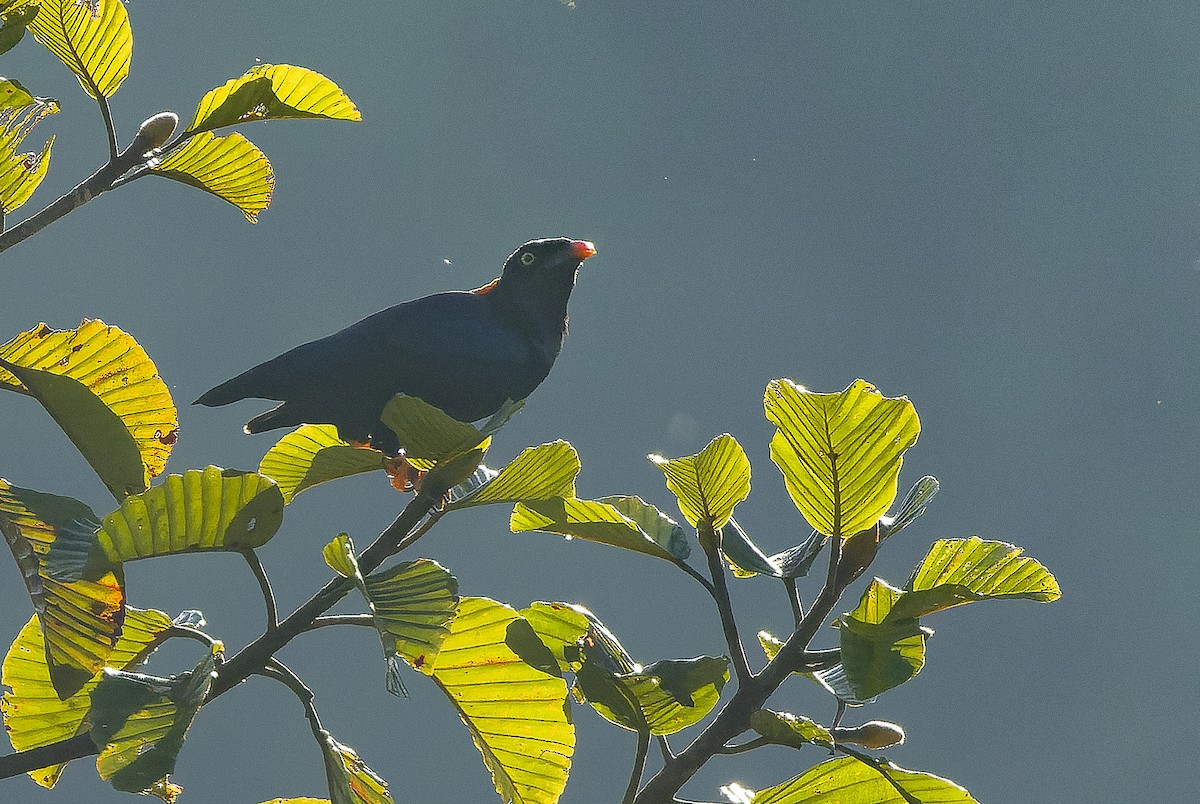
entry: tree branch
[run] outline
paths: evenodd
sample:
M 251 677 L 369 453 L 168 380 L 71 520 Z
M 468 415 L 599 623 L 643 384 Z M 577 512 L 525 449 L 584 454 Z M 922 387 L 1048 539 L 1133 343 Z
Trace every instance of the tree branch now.
M 275 629 L 278 625 L 278 612 L 277 605 L 270 582 L 263 565 L 256 552 L 252 548 L 241 552 L 243 557 L 249 566 L 259 586 L 263 596 L 266 614 L 267 627 L 268 631 Z
M 737 678 L 740 686 L 747 684 L 753 678 L 739 635 L 725 578 L 725 568 L 720 554 L 719 537 L 710 522 L 705 521 L 700 523 L 699 540 L 705 553 L 713 586 L 711 592 L 717 606 L 723 630 Z

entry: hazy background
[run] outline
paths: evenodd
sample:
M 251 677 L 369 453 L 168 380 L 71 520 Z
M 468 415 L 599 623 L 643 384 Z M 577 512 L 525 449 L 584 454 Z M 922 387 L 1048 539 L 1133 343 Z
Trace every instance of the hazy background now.
M 528 238 L 564 234 L 597 242 L 571 304 L 571 333 L 555 371 L 495 442 L 491 464 L 552 438 L 568 438 L 582 454 L 581 496 L 635 492 L 675 513 L 673 500 L 645 453 L 690 454 L 725 430 L 739 438 L 754 462 L 753 491 L 738 519 L 768 552 L 788 547 L 808 533 L 768 456 L 762 389 L 776 376 L 835 392 L 859 376 L 916 403 L 924 431 L 905 461 L 901 487 L 934 473 L 944 489 L 925 517 L 886 547 L 873 572 L 901 584 L 934 538 L 974 535 L 1014 542 L 1055 571 L 1065 595 L 1059 604 L 983 603 L 934 616 L 926 670 L 847 720 L 897 719 L 909 737 L 889 758 L 960 782 L 984 803 L 1189 801 L 1200 782 L 1193 760 L 1197 648 L 1197 307 L 1200 298 L 1200 115 L 1199 6 L 1191 2 L 886 2 L 668 3 L 533 0 L 339 5 L 313 2 L 165 4 L 130 2 L 136 43 L 132 74 L 112 102 L 123 144 L 150 113 L 172 108 L 188 121 L 200 95 L 261 61 L 309 66 L 336 80 L 362 109 L 364 122 L 257 123 L 240 129 L 268 153 L 278 174 L 275 201 L 256 227 L 217 198 L 151 178 L 96 200 L 0 258 L 0 342 L 42 321 L 65 329 L 93 316 L 131 332 L 150 352 L 180 405 L 182 431 L 169 471 L 214 464 L 252 469 L 275 438 L 240 434 L 257 403 L 212 410 L 186 406 L 206 388 L 266 358 L 404 299 L 490 280 L 509 251 Z M 542 534 L 510 535 L 504 507 L 449 516 L 414 551 L 449 566 L 464 592 L 524 606 L 533 599 L 574 600 L 594 609 L 642 662 L 725 651 L 714 609 L 698 585 L 662 561 Z M 390 782 L 397 801 L 497 801 L 476 750 L 439 690 L 409 672 L 410 700 L 386 695 L 378 639 L 367 629 L 329 629 L 296 640 L 281 656 L 313 685 L 326 727 Z M 276 796 L 326 795 L 321 762 L 295 699 L 279 685 L 256 678 L 198 716 L 174 774 L 191 802 L 260 802 Z M 301 494 L 263 556 L 287 612 L 329 577 L 319 549 L 341 530 L 365 547 L 405 502 L 378 477 L 359 477 Z M 262 601 L 240 558 L 195 556 L 129 567 L 131 603 L 169 612 L 198 607 L 232 649 L 257 635 Z M 27 150 L 57 133 L 49 179 L 13 223 L 83 178 L 107 157 L 98 112 L 67 70 L 30 40 L 0 59 L 0 71 L 64 105 L 27 140 Z M 18 485 L 79 497 L 105 513 L 113 502 L 47 416 L 28 398 L 0 395 L 0 474 Z M 578 748 L 565 803 L 617 801 L 627 778 L 635 739 L 577 708 Z M 791 777 L 824 755 L 775 749 L 714 761 L 683 793 L 710 802 L 727 780 L 761 788 Z M 79 761 L 50 794 L 21 779 L 3 784 L 3 801 L 124 801 Z M 736 581 L 741 630 L 785 629 L 790 616 L 776 583 Z M 0 561 L 4 642 L 26 622 L 30 604 L 14 565 Z M 771 703 L 828 723 L 833 704 L 810 683 L 793 681 Z M 149 668 L 164 675 L 193 665 L 197 645 L 162 649 Z

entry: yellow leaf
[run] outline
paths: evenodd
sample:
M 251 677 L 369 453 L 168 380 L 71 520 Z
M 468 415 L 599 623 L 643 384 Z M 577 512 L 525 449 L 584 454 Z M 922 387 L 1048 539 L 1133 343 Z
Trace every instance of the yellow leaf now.
M 319 118 L 360 121 L 362 116 L 349 97 L 332 81 L 317 72 L 298 66 L 262 64 L 252 68 L 243 75 L 207 93 L 200 101 L 188 132 L 200 132 L 248 121 L 271 119 Z
M 109 97 L 114 94 L 128 74 L 132 54 L 133 36 L 124 5 L 120 0 L 38 0 L 41 9 L 28 25 L 29 32 L 75 73 L 85 91 L 93 97 Z
M 274 184 L 274 173 L 266 155 L 242 135 L 236 132 L 226 136 L 216 136 L 206 131 L 192 137 L 181 146 L 170 151 L 160 160 L 153 160 L 149 165 L 156 174 L 193 186 L 217 196 L 239 208 L 250 222 L 256 223 L 258 214 L 270 205 Z
M 668 459 L 658 455 L 650 455 L 648 459 L 664 472 L 668 488 L 675 494 L 682 514 L 695 527 L 703 519 L 715 529 L 720 529 L 728 522 L 736 505 L 747 497 L 750 491 L 750 463 L 741 445 L 728 433 L 714 438 L 700 453 L 676 459 Z
M 0 107 L 0 213 L 7 215 L 25 203 L 40 184 L 48 170 L 54 136 L 49 138 L 40 152 L 17 153 L 24 139 L 38 122 L 46 116 L 59 112 L 59 104 L 51 99 L 33 99 L 28 92 L 8 80 L 0 80 L 0 96 L 7 98 L 17 96 L 30 98 L 30 103 L 21 106 L 9 105 Z

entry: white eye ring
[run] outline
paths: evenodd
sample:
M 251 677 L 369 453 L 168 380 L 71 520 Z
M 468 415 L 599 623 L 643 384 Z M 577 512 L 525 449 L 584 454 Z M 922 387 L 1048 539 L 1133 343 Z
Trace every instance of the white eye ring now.
M 520 258 L 521 263 L 526 266 L 533 264 L 536 258 L 532 253 L 527 252 L 522 254 Z

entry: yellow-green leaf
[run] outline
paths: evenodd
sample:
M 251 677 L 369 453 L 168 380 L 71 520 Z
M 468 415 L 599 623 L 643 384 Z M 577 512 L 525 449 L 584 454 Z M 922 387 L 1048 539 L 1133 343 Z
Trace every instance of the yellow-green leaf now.
M 575 494 L 575 479 L 581 467 L 577 453 L 568 442 L 560 440 L 526 449 L 489 481 L 483 484 L 478 491 L 466 496 L 447 506 L 451 510 L 486 504 L 505 503 L 510 504 L 533 500 L 542 500 L 557 497 L 573 498 Z
M 249 222 L 256 223 L 259 214 L 270 205 L 275 182 L 272 166 L 264 153 L 240 133 L 235 132 L 225 136 L 214 135 L 210 132 L 200 132 L 159 159 L 150 160 L 149 166 L 155 174 L 204 190 L 232 204 L 241 210 Z
M 109 97 L 115 93 L 128 74 L 132 54 L 133 36 L 125 8 L 122 0 L 38 0 L 39 12 L 28 24 L 29 32 L 75 73 L 85 91 L 94 98 Z
M 365 765 L 353 749 L 335 740 L 329 732 L 322 730 L 318 733 L 331 797 L 330 804 L 394 804 L 386 782 Z M 311 799 L 288 799 L 294 804 L 315 801 Z M 286 800 L 278 799 L 282 804 Z
M 864 380 L 857 380 L 841 393 L 816 394 L 788 380 L 773 380 L 766 389 L 764 404 L 767 417 L 778 429 L 771 441 L 771 456 L 783 474 L 791 498 L 813 528 L 826 535 L 839 534 L 843 539 L 873 526 L 895 500 L 903 453 L 916 442 L 920 427 L 915 409 L 907 398 L 886 398 Z
M 91 694 L 90 733 L 100 752 L 96 762 L 99 775 L 119 790 L 127 792 L 143 792 L 153 787 L 171 773 L 187 732 L 211 685 L 218 655 L 214 649 L 190 672 L 170 679 L 107 669 Z
M 575 741 L 574 729 L 566 708 L 567 688 L 552 654 L 540 641 L 528 622 L 508 607 L 485 598 L 461 598 L 458 613 L 434 663 L 433 677 L 449 698 L 466 724 L 503 801 L 509 804 L 555 804 L 565 788 Z
M 762 736 L 773 743 L 797 748 L 801 748 L 808 744 L 814 744 L 833 747 L 834 739 L 829 730 L 806 717 L 764 709 L 753 712 L 750 717 L 750 726 Z
M 4 22 L 0 27 L 0 54 L 6 53 L 18 44 L 23 37 L 28 24 L 38 12 L 40 6 L 31 2 L 23 2 L 19 1 L 13 4 L 5 4 L 4 11 L 0 16 Z M 5 104 L 0 98 L 0 108 Z
M 99 681 L 99 674 L 94 675 L 79 691 L 61 701 L 52 684 L 45 658 L 45 643 L 36 614 L 25 626 L 9 648 L 4 660 L 1 683 L 8 688 L 0 702 L 5 726 L 14 749 L 22 751 L 54 743 L 85 731 L 84 720 L 91 706 L 90 693 Z M 170 619 L 160 611 L 127 608 L 121 635 L 108 657 L 108 665 L 123 670 L 136 667 L 165 639 L 171 626 Z M 52 788 L 65 767 L 64 763 L 30 772 L 31 779 L 43 787 Z
M 112 560 L 119 561 L 197 551 L 237 551 L 260 547 L 273 536 L 282 522 L 284 505 L 282 495 L 272 479 L 258 474 L 210 466 L 202 470 L 189 470 L 181 475 L 168 475 L 160 484 L 141 494 L 128 497 L 119 509 L 105 518 L 99 536 L 101 546 Z
M 352 541 L 348 535 L 343 533 L 331 540 L 323 549 L 323 556 L 328 566 L 343 577 L 354 579 L 360 586 L 363 582 Z
M 178 434 L 177 413 L 168 389 L 150 358 L 136 341 L 120 329 L 97 320 L 85 320 L 74 330 L 54 330 L 43 323 L 0 346 L 0 359 L 40 374 L 26 374 L 38 387 L 35 391 L 9 371 L 0 367 L 0 388 L 34 395 L 44 405 L 117 498 L 146 489 L 150 479 L 162 473 Z
M 382 422 L 394 432 L 405 451 L 406 459 L 418 470 L 427 471 L 440 462 L 444 462 L 477 448 L 486 449 L 489 442 L 488 436 L 470 424 L 455 420 L 436 407 L 416 397 L 400 394 L 389 400 L 380 418 Z
M 447 637 L 459 602 L 457 579 L 438 563 L 427 559 L 399 563 L 390 569 L 365 577 L 365 590 L 389 665 L 389 692 L 399 695 L 402 691 L 393 661 L 397 656 L 410 666 L 425 674 L 430 674 L 440 649 Z
M 724 657 L 702 657 L 684 660 L 663 660 L 631 673 L 616 674 L 597 672 L 595 666 L 586 662 L 577 674 L 577 680 L 591 706 L 612 723 L 634 731 L 640 730 L 643 722 L 655 736 L 673 734 L 702 720 L 714 707 L 729 676 L 729 660 Z M 639 712 L 631 718 L 630 700 L 637 702 Z M 624 689 L 617 690 L 614 683 Z
M 332 81 L 316 72 L 298 66 L 262 64 L 252 68 L 243 75 L 207 93 L 200 101 L 188 132 L 198 132 L 254 120 L 316 118 L 361 121 L 361 114 L 346 94 Z
M 48 139 L 40 152 L 17 153 L 23 141 L 37 123 L 46 116 L 59 112 L 59 104 L 52 99 L 36 99 L 15 80 L 0 79 L 0 214 L 7 215 L 25 203 L 44 178 L 48 170 L 54 136 Z
M 822 762 L 786 783 L 758 791 L 752 798 L 753 804 L 906 804 L 906 799 L 882 774 L 879 769 L 851 757 L 845 757 Z M 881 760 L 883 766 L 895 784 L 899 785 L 910 797 L 924 804 L 979 804 L 965 789 L 951 781 L 931 774 L 907 770 Z
M 577 670 L 579 662 L 574 648 L 594 624 L 599 622 L 587 609 L 577 604 L 539 601 L 520 611 L 520 615 L 528 621 L 536 634 L 555 657 L 562 672 Z
M 674 562 L 678 561 L 675 555 L 653 540 L 632 520 L 624 515 L 615 507 L 605 502 L 562 497 L 554 497 L 544 500 L 531 500 L 516 504 L 510 519 L 510 530 L 515 533 L 538 530 L 574 537 L 631 550 Z
M 975 535 L 967 539 L 942 539 L 935 542 L 906 585 L 897 616 L 920 616 L 954 606 L 985 599 L 1016 598 L 1050 603 L 1062 596 L 1056 578 L 1036 559 L 1021 555 L 1023 549 L 1004 542 L 983 540 Z
M 123 574 L 119 566 L 107 561 L 97 546 L 97 518 L 88 506 L 77 500 L 15 487 L 0 479 L 0 528 L 18 564 L 45 632 L 46 658 L 49 674 L 59 698 L 73 696 L 107 661 L 120 633 L 124 612 Z
M 747 497 L 750 491 L 750 463 L 740 444 L 728 433 L 715 438 L 700 452 L 694 455 L 675 459 L 667 459 L 659 455 L 650 455 L 649 459 L 665 473 L 667 486 L 676 496 L 682 515 L 695 527 L 703 519 L 715 529 L 723 527 L 731 516 L 735 506 Z
M 352 446 L 340 438 L 334 425 L 303 425 L 285 436 L 267 451 L 258 468 L 259 473 L 275 479 L 286 503 L 290 503 L 297 494 L 320 483 L 365 472 L 379 470 L 384 467 L 384 455 L 377 450 Z

